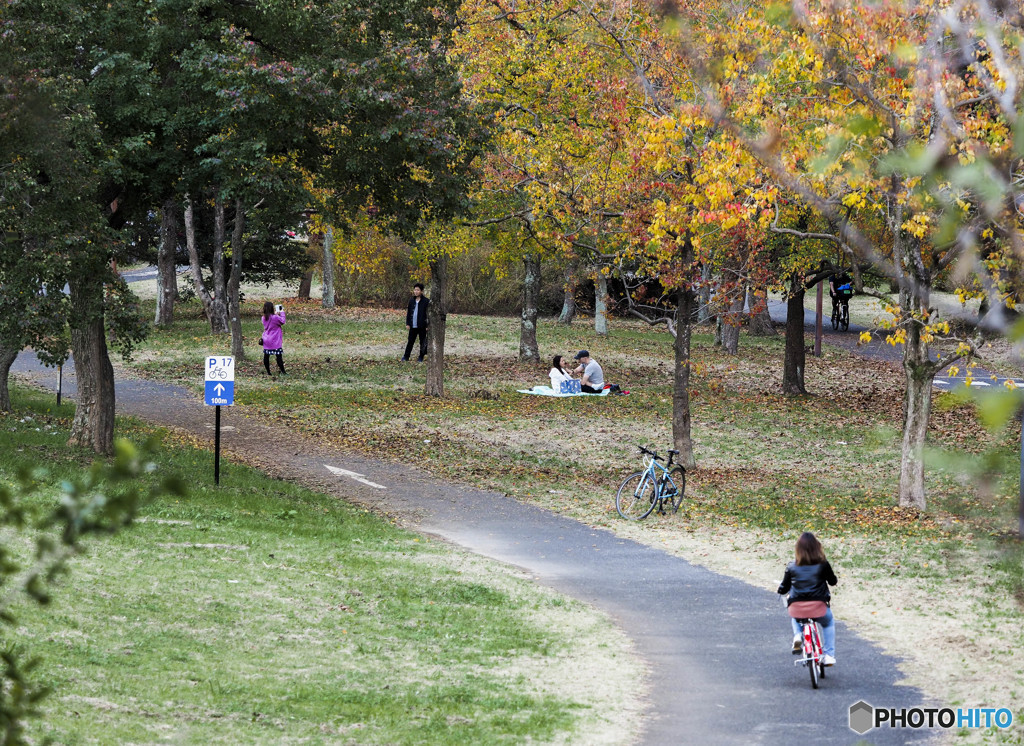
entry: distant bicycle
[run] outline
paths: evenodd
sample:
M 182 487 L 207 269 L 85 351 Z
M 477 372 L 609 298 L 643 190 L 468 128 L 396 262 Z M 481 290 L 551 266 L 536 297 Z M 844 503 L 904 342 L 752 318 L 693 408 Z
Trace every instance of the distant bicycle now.
M 851 283 L 847 283 L 838 287 L 832 297 L 833 306 L 831 320 L 833 330 L 837 330 L 841 327 L 843 331 L 848 331 L 849 325 L 849 300 L 853 294 L 853 289 Z
M 809 670 L 812 688 L 819 688 L 819 678 L 825 679 L 825 669 L 824 656 L 820 628 L 814 619 L 825 615 L 828 610 L 827 604 L 820 601 L 796 601 L 788 605 L 789 614 L 801 625 L 803 642 L 801 651 L 802 657 L 793 664 L 806 666 Z
M 660 462 L 664 460 L 655 452 L 640 446 L 639 449 L 643 457 L 644 469 L 627 477 L 618 489 L 615 502 L 619 515 L 628 520 L 642 520 L 655 510 L 664 515 L 666 506 L 671 507 L 673 513 L 677 512 L 682 501 L 685 490 L 685 470 L 682 465 L 674 464 L 674 457 L 680 452 L 676 450 L 668 450 L 669 458 L 667 464 L 663 466 Z

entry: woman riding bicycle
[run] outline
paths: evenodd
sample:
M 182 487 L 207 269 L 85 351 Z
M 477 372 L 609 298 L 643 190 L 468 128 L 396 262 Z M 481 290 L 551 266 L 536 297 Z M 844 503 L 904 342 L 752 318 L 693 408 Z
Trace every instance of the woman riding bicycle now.
M 831 597 L 827 585 L 837 585 L 837 579 L 820 543 L 812 533 L 804 532 L 796 542 L 795 561 L 787 566 L 784 577 L 777 591 L 780 595 L 789 592 L 788 605 L 798 601 L 820 601 L 828 605 Z M 835 665 L 835 624 L 831 609 L 827 609 L 825 615 L 814 619 L 822 626 L 823 663 L 827 666 Z M 801 627 L 795 618 L 790 617 L 794 634 L 792 652 L 799 653 L 802 647 Z

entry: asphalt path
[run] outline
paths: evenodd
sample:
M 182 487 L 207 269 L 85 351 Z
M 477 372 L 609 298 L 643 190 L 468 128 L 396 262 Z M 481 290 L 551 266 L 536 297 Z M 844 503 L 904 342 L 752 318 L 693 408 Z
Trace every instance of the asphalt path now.
M 876 730 L 861 738 L 848 728 L 849 707 L 860 700 L 886 707 L 943 706 L 925 702 L 920 691 L 898 684 L 897 661 L 838 622 L 837 660 L 818 691 L 811 691 L 807 669 L 793 665 L 790 624 L 774 588 L 758 588 L 690 564 L 686 560 L 499 494 L 441 482 L 408 465 L 366 458 L 325 446 L 276 424 L 262 421 L 258 410 L 224 407 L 222 480 L 230 481 L 232 454 L 256 453 L 275 443 L 273 476 L 297 481 L 387 514 L 413 530 L 433 535 L 488 557 L 526 569 L 535 580 L 605 611 L 625 631 L 649 669 L 647 704 L 636 744 L 906 744 L 932 735 L 926 730 Z M 117 412 L 192 433 L 213 445 L 213 412 L 198 395 L 178 386 L 121 377 L 116 382 Z M 42 367 L 30 352 L 21 354 L 11 371 L 19 378 L 55 391 L 56 371 Z M 73 363 L 65 367 L 63 394 L 73 399 L 76 391 Z M 842 580 L 833 609 L 842 620 Z M 202 378 L 202 357 L 197 355 L 197 384 Z M 787 557 L 779 557 L 780 577 Z

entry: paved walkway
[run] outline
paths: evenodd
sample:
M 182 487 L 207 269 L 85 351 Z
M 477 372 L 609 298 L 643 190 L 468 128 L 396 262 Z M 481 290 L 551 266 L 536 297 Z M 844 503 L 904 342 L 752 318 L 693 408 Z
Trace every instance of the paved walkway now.
M 238 407 L 223 410 L 225 461 L 221 479 L 231 480 L 231 453 L 252 452 L 266 442 L 295 444 L 281 453 L 275 476 L 296 481 L 394 516 L 413 530 L 435 535 L 475 552 L 526 569 L 535 579 L 607 612 L 630 637 L 649 668 L 650 697 L 637 743 L 655 745 L 698 744 L 903 744 L 927 737 L 927 731 L 880 730 L 861 740 L 847 726 L 849 706 L 861 699 L 878 706 L 909 707 L 923 704 L 921 692 L 901 685 L 895 660 L 839 623 L 836 665 L 817 691 L 811 691 L 807 671 L 792 664 L 789 623 L 774 589 L 760 589 L 695 566 L 677 557 L 492 492 L 445 484 L 416 469 L 332 449 L 259 418 L 259 412 Z M 122 377 L 117 383 L 117 413 L 188 431 L 212 443 L 213 409 L 203 406 L 201 397 L 179 387 Z M 18 357 L 13 370 L 16 376 L 55 390 L 56 371 L 42 368 L 30 353 Z M 74 399 L 74 370 L 66 367 L 64 393 Z M 836 614 L 842 618 L 841 599 Z

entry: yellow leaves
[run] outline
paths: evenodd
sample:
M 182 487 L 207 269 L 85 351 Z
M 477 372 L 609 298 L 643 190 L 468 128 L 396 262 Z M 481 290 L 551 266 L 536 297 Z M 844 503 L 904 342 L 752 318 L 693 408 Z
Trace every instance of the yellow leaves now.
M 865 331 L 860 334 L 859 341 L 862 344 L 866 344 L 872 342 L 872 335 L 870 331 Z
M 898 328 L 886 336 L 886 342 L 893 346 L 901 345 L 906 343 L 906 330 L 902 328 Z
M 919 239 L 925 239 L 929 231 L 930 224 L 932 219 L 930 215 L 923 213 L 916 213 L 908 220 L 904 222 L 902 228 L 912 235 Z
M 862 192 L 852 192 L 843 197 L 842 201 L 844 206 L 856 209 L 862 208 L 866 205 L 866 201 Z

